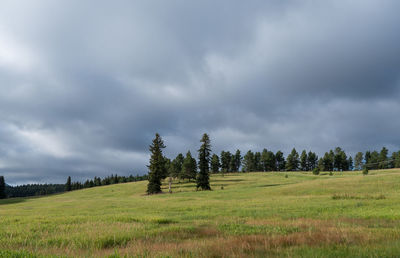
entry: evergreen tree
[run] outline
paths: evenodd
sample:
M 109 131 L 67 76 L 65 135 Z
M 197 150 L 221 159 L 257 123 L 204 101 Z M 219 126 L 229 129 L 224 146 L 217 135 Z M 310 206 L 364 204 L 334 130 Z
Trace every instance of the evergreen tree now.
M 200 141 L 202 144 L 199 150 L 198 149 L 199 155 L 199 173 L 197 177 L 197 188 L 201 188 L 203 190 L 211 190 L 211 188 L 209 182 L 209 172 L 210 156 L 211 148 L 209 136 L 205 133 Z
M 66 192 L 67 191 L 71 191 L 71 179 L 70 175 L 67 179 L 67 180 L 65 187 Z
M 343 164 L 344 163 L 346 159 L 343 159 L 343 152 L 341 148 L 340 147 L 336 147 L 335 149 L 334 156 L 334 167 L 332 167 L 338 171 L 342 170 Z
M 254 157 L 254 171 L 262 171 L 261 158 L 261 153 L 259 152 L 255 152 Z
M 276 165 L 276 159 L 275 154 L 271 151 L 266 150 L 268 149 L 264 149 L 261 154 L 261 161 L 262 171 L 273 171 L 277 170 Z
M 236 169 L 236 165 L 234 157 L 234 155 L 231 155 L 230 159 L 229 168 L 229 172 L 237 172 Z
M 162 149 L 166 147 L 165 146 L 162 139 L 158 133 L 156 133 L 155 137 L 152 142 L 152 143 L 149 147 L 151 154 L 150 160 L 148 165 L 149 171 L 148 175 L 149 177 L 148 181 L 149 181 L 147 188 L 147 194 L 156 194 L 161 192 L 161 181 L 162 177 L 166 174 L 165 160 L 162 153 Z
M 312 170 L 318 166 L 318 155 L 317 157 L 316 153 L 309 151 L 308 155 L 307 156 L 307 164 L 308 170 Z
M 242 168 L 243 172 L 250 172 L 255 171 L 254 153 L 250 150 L 245 154 L 245 156 L 243 158 L 243 166 Z
M 353 164 L 353 160 L 351 156 L 349 156 L 348 163 L 348 170 L 352 171 L 354 168 Z
M 262 168 L 262 171 L 268 171 L 268 157 L 267 159 L 268 154 L 268 150 L 264 148 L 261 154 L 261 160 L 260 160 Z
M 218 155 L 214 154 L 213 153 L 211 160 L 211 169 L 212 173 L 218 173 L 221 165 L 220 164 L 220 163 Z
M 240 150 L 237 150 L 234 156 L 233 157 L 234 161 L 235 159 L 235 167 L 234 171 L 237 172 L 239 171 L 241 165 L 242 159 Z
M 368 168 L 369 169 L 378 169 L 379 167 L 380 162 L 379 164 L 379 162 L 380 156 L 378 152 L 376 151 L 372 151 L 374 152 L 371 152 L 367 162 L 366 165 Z
M 299 163 L 299 155 L 295 148 L 294 147 L 289 155 L 288 154 L 286 165 L 286 170 L 291 171 L 296 171 L 298 169 Z
M 286 163 L 283 153 L 281 151 L 277 151 L 276 155 L 275 153 L 276 164 L 276 168 L 278 171 L 282 171 L 285 170 L 286 164 Z
M 362 152 L 358 152 L 355 157 L 354 163 L 355 167 L 356 170 L 360 170 L 362 169 L 363 161 L 363 154 Z
M 370 151 L 366 151 L 365 156 L 365 164 L 369 164 L 370 163 L 371 153 Z
M 182 168 L 181 178 L 184 179 L 189 179 L 190 182 L 190 179 L 196 179 L 197 172 L 197 168 L 196 161 L 192 156 L 190 151 L 188 151 L 185 158 L 183 163 Z
M 328 153 L 327 151 L 321 160 L 320 164 L 320 170 L 325 171 L 333 171 L 334 165 L 334 156 L 332 151 L 331 151 Z
M 380 169 L 384 169 L 388 168 L 388 162 L 387 164 L 388 156 L 387 158 L 388 153 L 388 149 L 384 147 L 383 147 L 379 155 L 379 167 Z
M 222 151 L 221 154 L 221 168 L 222 172 L 228 172 L 230 171 L 231 157 L 232 156 L 230 152 L 228 151 Z
M 184 161 L 184 157 L 182 153 L 179 153 L 173 161 L 172 160 L 168 170 L 169 177 L 170 176 L 174 178 L 180 178 L 180 177 L 182 170 L 182 166 Z
M 306 150 L 303 150 L 300 157 L 300 169 L 303 171 L 307 171 L 309 170 L 308 163 L 308 158 Z
M 5 199 L 7 197 L 6 194 L 6 188 L 4 176 L 0 176 L 0 199 Z

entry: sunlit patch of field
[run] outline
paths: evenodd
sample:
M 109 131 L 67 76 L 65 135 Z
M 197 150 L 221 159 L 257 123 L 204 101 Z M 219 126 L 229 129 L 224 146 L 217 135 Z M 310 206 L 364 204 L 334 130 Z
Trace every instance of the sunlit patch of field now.
M 194 182 L 173 182 L 173 194 L 144 195 L 147 182 L 137 182 L 99 187 L 39 198 L 19 198 L 0 201 L 0 256 L 28 257 L 43 256 L 87 256 L 196 257 L 225 257 L 302 256 L 323 257 L 354 256 L 398 256 L 400 252 L 400 169 L 371 171 L 367 177 L 358 172 L 335 172 L 333 176 L 326 173 L 316 176 L 308 172 L 237 173 L 211 176 L 212 191 L 196 191 Z M 164 191 L 169 192 L 165 183 Z

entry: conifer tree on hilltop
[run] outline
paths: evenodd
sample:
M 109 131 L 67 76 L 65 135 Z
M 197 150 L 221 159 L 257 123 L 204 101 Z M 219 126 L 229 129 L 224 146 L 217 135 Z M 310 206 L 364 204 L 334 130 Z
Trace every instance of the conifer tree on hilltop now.
M 188 151 L 182 165 L 181 178 L 184 179 L 189 179 L 189 182 L 192 178 L 193 179 L 195 180 L 197 175 L 197 166 L 195 158 L 193 158 L 190 151 Z
M 72 190 L 71 181 L 71 177 L 69 176 L 66 183 L 65 188 L 66 191 L 71 191 Z
M 0 199 L 5 199 L 7 197 L 5 191 L 6 186 L 5 185 L 5 181 L 4 176 L 0 176 Z
M 162 139 L 157 132 L 154 139 L 153 139 L 152 143 L 149 147 L 151 154 L 150 161 L 148 166 L 149 170 L 149 182 L 147 188 L 147 194 L 156 194 L 161 192 L 161 180 L 166 173 L 167 175 L 165 163 L 165 158 L 163 157 L 162 150 L 165 146 Z
M 299 155 L 295 148 L 293 148 L 291 153 L 288 155 L 286 165 L 286 169 L 289 171 L 296 171 L 298 169 L 299 163 Z
M 219 171 L 219 169 L 221 165 L 220 166 L 220 161 L 218 155 L 214 154 L 213 153 L 211 160 L 211 169 L 212 173 L 218 173 Z
M 199 155 L 199 173 L 197 177 L 197 188 L 201 188 L 203 190 L 211 190 L 211 188 L 209 182 L 209 170 L 210 158 L 211 148 L 209 136 L 205 133 L 200 141 L 202 144 L 199 150 L 198 149 Z

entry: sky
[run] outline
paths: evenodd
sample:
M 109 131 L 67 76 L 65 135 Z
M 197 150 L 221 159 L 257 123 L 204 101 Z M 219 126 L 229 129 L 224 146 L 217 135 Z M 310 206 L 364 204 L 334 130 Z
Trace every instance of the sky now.
M 112 1 L 48 0 L 25 1 L 19 0 L 1 0 L 0 5 L 0 172 L 9 184 L 38 183 L 64 183 L 69 175 L 74 181 L 117 173 L 123 175 L 147 173 L 149 154 L 148 148 L 156 132 L 161 135 L 167 147 L 164 152 L 170 159 L 189 150 L 196 154 L 203 132 L 210 135 L 213 152 L 218 153 L 222 150 L 260 151 L 264 148 L 274 151 L 282 150 L 286 156 L 292 148 L 312 150 L 320 154 L 339 146 L 352 155 L 357 151 L 380 150 L 384 145 L 391 151 L 400 150 L 400 15 L 400 0 L 328 0 L 324 1 L 296 0 L 213 1 L 159 0 Z

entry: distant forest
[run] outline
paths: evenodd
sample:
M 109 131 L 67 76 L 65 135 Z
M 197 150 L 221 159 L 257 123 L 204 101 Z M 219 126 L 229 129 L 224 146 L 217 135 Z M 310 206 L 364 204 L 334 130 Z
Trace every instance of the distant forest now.
M 388 149 L 384 147 L 379 151 L 375 151 L 357 152 L 354 158 L 349 155 L 340 147 L 336 147 L 334 150 L 330 150 L 319 158 L 315 152 L 303 150 L 300 154 L 294 147 L 285 159 L 282 151 L 273 152 L 265 149 L 261 152 L 254 152 L 249 149 L 243 157 L 239 149 L 233 153 L 229 151 L 222 151 L 220 155 L 212 154 L 210 161 L 210 173 L 247 172 L 290 171 L 311 171 L 316 168 L 322 171 L 339 171 L 360 170 L 364 168 L 373 169 L 400 168 L 400 151 L 394 152 L 390 155 Z M 84 182 L 73 181 L 68 177 L 66 184 L 31 184 L 15 186 L 10 186 L 5 184 L 4 177 L 0 176 L 0 198 L 36 196 L 52 194 L 92 187 L 129 182 L 148 180 L 148 175 L 124 176 L 119 176 L 116 174 L 103 178 L 95 177 L 91 180 L 87 180 Z M 165 174 L 162 178 L 169 176 L 180 180 L 191 179 L 195 180 L 198 173 L 197 161 L 192 155 L 189 150 L 185 156 L 181 153 L 177 155 L 173 160 L 165 157 Z
M 0 178 L 0 193 L 4 189 L 3 195 L 0 194 L 0 200 L 1 196 L 10 198 L 14 197 L 18 197 L 39 196 L 60 193 L 67 191 L 93 187 L 97 186 L 115 184 L 120 183 L 140 181 L 147 180 L 147 175 L 140 176 L 140 175 L 132 176 L 134 175 L 126 176 L 119 176 L 117 174 L 109 176 L 102 179 L 100 177 L 96 177 L 92 180 L 87 180 L 83 183 L 79 182 L 71 182 L 71 178 L 69 177 L 66 184 L 30 184 L 15 186 L 3 185 Z

